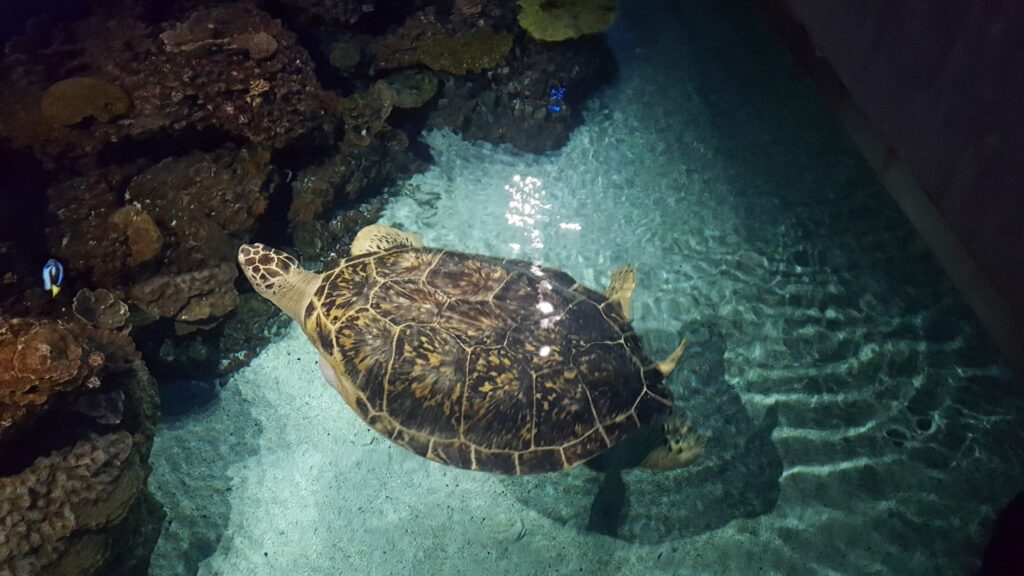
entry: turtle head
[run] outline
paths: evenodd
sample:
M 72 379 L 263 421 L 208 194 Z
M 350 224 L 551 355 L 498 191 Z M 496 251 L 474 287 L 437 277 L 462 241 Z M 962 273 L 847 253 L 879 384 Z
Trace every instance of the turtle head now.
M 243 244 L 238 250 L 238 262 L 243 272 L 258 294 L 271 301 L 292 318 L 301 323 L 302 315 L 321 279 L 321 275 L 303 269 L 294 257 L 282 251 L 260 244 Z

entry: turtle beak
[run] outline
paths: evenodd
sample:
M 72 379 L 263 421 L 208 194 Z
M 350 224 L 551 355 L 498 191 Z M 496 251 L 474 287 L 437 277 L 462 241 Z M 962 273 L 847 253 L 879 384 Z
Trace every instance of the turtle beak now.
M 51 286 L 51 290 L 52 298 L 56 298 L 60 292 L 61 288 L 61 287 L 55 284 Z

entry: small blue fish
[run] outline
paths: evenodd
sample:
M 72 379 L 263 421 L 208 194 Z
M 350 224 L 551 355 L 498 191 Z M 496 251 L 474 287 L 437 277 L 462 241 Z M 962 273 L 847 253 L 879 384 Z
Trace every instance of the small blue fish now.
M 62 264 L 57 259 L 49 259 L 42 269 L 43 289 L 51 292 L 53 298 L 57 297 L 60 291 L 64 273 Z
M 550 88 L 548 103 L 547 109 L 553 112 L 559 112 L 563 109 L 566 90 L 565 85 L 559 84 L 558 86 Z

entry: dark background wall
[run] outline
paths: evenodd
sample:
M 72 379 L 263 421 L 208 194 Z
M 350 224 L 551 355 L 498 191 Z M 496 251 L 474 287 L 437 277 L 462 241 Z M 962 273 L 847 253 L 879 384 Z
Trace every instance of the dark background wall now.
M 1020 341 L 1024 318 L 1024 2 L 1009 0 L 864 2 L 860 0 L 782 0 L 770 3 L 783 10 L 803 29 L 819 56 L 827 60 L 855 104 L 929 198 L 966 251 L 1005 302 L 1012 318 L 1005 319 Z M 1016 364 L 1024 359 L 1010 358 Z

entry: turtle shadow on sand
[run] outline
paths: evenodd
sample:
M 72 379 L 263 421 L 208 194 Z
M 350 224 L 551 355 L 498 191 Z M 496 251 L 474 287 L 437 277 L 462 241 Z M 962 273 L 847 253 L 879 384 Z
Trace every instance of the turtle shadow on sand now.
M 687 414 L 707 441 L 702 457 L 692 467 L 668 472 L 639 469 L 600 472 L 580 467 L 567 474 L 547 474 L 534 477 L 507 479 L 508 489 L 524 504 L 557 521 L 581 530 L 600 533 L 633 542 L 654 543 L 694 536 L 723 527 L 734 519 L 755 517 L 770 512 L 778 501 L 783 462 L 770 437 L 777 424 L 776 411 L 769 409 L 760 421 L 754 421 L 725 377 L 725 337 L 714 324 L 694 323 L 680 329 L 691 343 L 670 383 L 678 407 Z M 676 334 L 653 332 L 644 344 L 654 357 L 678 338 Z
M 202 401 L 189 400 L 180 395 L 165 397 L 170 414 L 163 418 L 152 460 L 155 472 L 150 478 L 150 487 L 169 513 L 151 562 L 153 574 L 197 575 L 201 563 L 216 552 L 229 531 L 229 523 L 232 513 L 233 467 L 258 454 L 262 429 L 246 403 L 239 399 L 240 392 L 236 384 L 229 384 L 210 399 L 204 397 Z M 177 386 L 205 394 L 218 385 L 208 382 L 172 382 L 165 386 Z

